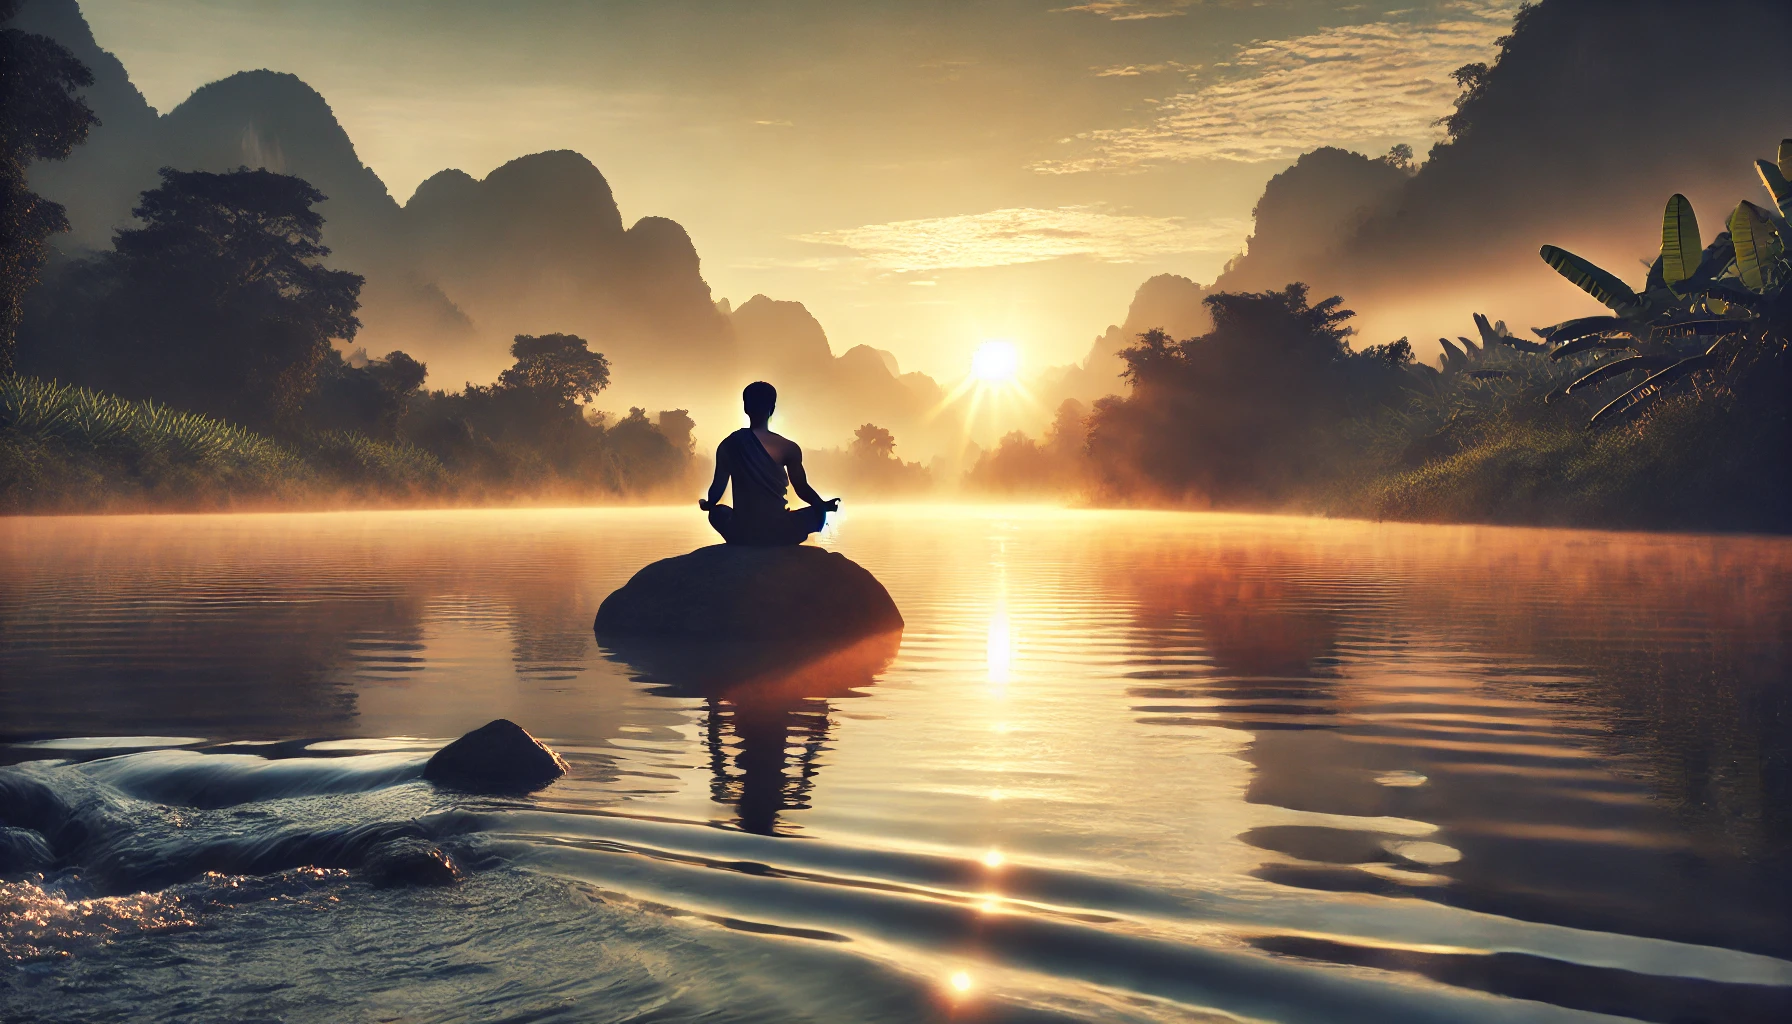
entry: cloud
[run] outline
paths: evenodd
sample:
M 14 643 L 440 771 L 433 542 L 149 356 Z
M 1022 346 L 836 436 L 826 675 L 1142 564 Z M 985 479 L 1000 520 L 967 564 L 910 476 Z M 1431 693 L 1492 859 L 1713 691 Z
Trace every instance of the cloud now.
M 1091 0 L 1079 5 L 1054 9 L 1055 12 L 1092 14 L 1115 21 L 1126 21 L 1179 16 L 1186 13 L 1185 9 L 1193 4 L 1196 0 Z
M 1132 77 L 1169 71 L 1176 71 L 1192 76 L 1199 66 L 1172 61 L 1158 63 L 1118 65 L 1092 69 L 1097 77 Z
M 1086 206 L 1052 208 L 1008 208 L 977 214 L 892 222 L 796 236 L 798 241 L 850 248 L 861 259 L 891 271 L 910 272 L 1014 265 L 1077 256 L 1123 264 L 1189 252 L 1232 251 L 1239 246 L 1249 225 L 1234 219 L 1217 219 L 1197 225 L 1186 224 L 1180 219 L 1108 213 Z
M 1134 169 L 1152 164 L 1207 159 L 1258 161 L 1286 159 L 1321 145 L 1348 145 L 1388 139 L 1422 143 L 1438 137 L 1437 119 L 1448 113 L 1459 90 L 1449 73 L 1464 64 L 1491 58 L 1496 38 L 1509 31 L 1515 6 L 1502 0 L 1461 0 L 1443 6 L 1441 17 L 1426 22 L 1414 11 L 1406 18 L 1339 27 L 1292 39 L 1260 41 L 1241 47 L 1229 62 L 1213 66 L 1224 75 L 1191 91 L 1163 98 L 1149 123 L 1094 131 L 1064 141 L 1079 150 L 1077 156 L 1035 164 L 1035 171 L 1055 173 Z

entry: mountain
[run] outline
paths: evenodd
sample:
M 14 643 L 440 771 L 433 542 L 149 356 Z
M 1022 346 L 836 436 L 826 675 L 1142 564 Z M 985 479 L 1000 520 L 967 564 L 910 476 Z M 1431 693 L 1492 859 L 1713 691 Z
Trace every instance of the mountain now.
M 511 334 L 559 331 L 580 334 L 611 358 L 614 378 L 634 392 L 675 404 L 690 383 L 709 384 L 727 377 L 734 360 L 734 342 L 727 317 L 715 308 L 694 247 L 683 227 L 664 217 L 645 217 L 626 229 L 610 186 L 598 168 L 577 152 L 562 150 L 528 155 L 508 162 L 481 179 L 451 168 L 424 180 L 403 209 L 397 230 L 417 278 L 436 283 L 478 327 L 476 351 L 447 353 L 443 361 L 452 378 L 489 379 L 508 361 L 503 354 Z
M 604 401 L 691 410 L 720 433 L 738 417 L 738 388 L 758 376 L 773 376 L 793 399 L 785 407 L 823 444 L 842 443 L 866 420 L 891 428 L 908 442 L 951 433 L 955 421 L 927 414 L 944 396 L 924 374 L 901 375 L 891 354 L 861 347 L 835 358 L 820 326 L 801 304 L 756 297 L 735 311 L 713 301 L 693 240 L 677 221 L 651 215 L 626 226 L 611 186 L 598 168 L 576 151 L 558 150 L 519 156 L 480 178 L 454 168 L 430 176 L 401 207 L 375 172 L 364 164 L 325 98 L 295 75 L 266 70 L 240 72 L 204 86 L 163 117 L 149 106 L 116 57 L 98 47 L 74 0 L 27 0 L 17 24 L 57 39 L 94 70 L 96 80 L 85 96 L 104 122 L 68 160 L 33 166 L 32 185 L 67 206 L 75 231 L 57 241 L 67 254 L 106 248 L 143 190 L 156 186 L 159 166 L 222 172 L 245 166 L 301 176 L 328 196 L 320 206 L 330 264 L 365 275 L 357 345 L 376 355 L 400 348 L 429 363 L 429 385 L 454 390 L 464 382 L 488 383 L 506 366 L 515 334 L 578 333 L 612 361 L 612 387 Z
M 335 251 L 337 264 L 353 268 L 388 256 L 401 212 L 378 176 L 361 162 L 352 143 L 324 97 L 294 75 L 260 70 L 241 72 L 201 87 L 159 121 L 156 149 L 161 161 L 178 168 L 222 172 L 244 165 L 302 177 L 328 197 L 318 208 L 326 222 L 326 241 Z
M 100 48 L 74 0 L 25 0 L 10 27 L 56 39 L 93 72 L 95 83 L 83 91 L 85 99 L 102 121 L 67 160 L 35 163 L 28 171 L 32 190 L 67 207 L 72 232 L 52 241 L 63 249 L 103 249 L 109 247 L 113 230 L 127 224 L 139 193 L 155 184 L 157 114 L 130 79 L 124 66 L 113 54 Z
M 1307 236 L 1327 237 L 1300 219 L 1272 223 L 1260 207 L 1252 251 L 1213 285 L 1218 290 L 1261 289 L 1304 278 L 1316 297 L 1342 293 L 1366 342 L 1466 333 L 1471 310 L 1533 325 L 1600 311 L 1598 305 L 1555 276 L 1536 256 L 1541 243 L 1559 244 L 1633 279 L 1642 277 L 1636 263 L 1657 253 L 1663 203 L 1676 191 L 1689 196 L 1705 224 L 1718 224 L 1741 198 L 1762 201 L 1752 165 L 1792 131 L 1792 61 L 1765 58 L 1767 40 L 1792 38 L 1792 5 L 1779 0 L 1710 0 L 1693 6 L 1671 0 L 1546 0 L 1520 9 L 1494 63 L 1463 68 L 1464 93 L 1441 141 L 1418 171 L 1376 200 L 1385 171 L 1363 176 L 1365 157 L 1298 166 L 1304 192 L 1350 198 L 1306 204 L 1342 208 L 1367 198 L 1370 207 L 1318 254 Z M 1294 260 L 1254 260 L 1260 244 L 1305 253 Z
M 779 388 L 782 422 L 799 436 L 813 438 L 817 447 L 844 446 L 857 426 L 869 422 L 890 429 L 908 456 L 951 450 L 960 444 L 961 422 L 940 408 L 946 395 L 936 382 L 922 373 L 902 374 L 894 354 L 861 344 L 835 358 L 822 326 L 800 302 L 776 300 L 757 294 L 728 314 L 738 345 L 739 372 L 742 380 L 768 379 Z
M 1158 327 L 1179 340 L 1207 332 L 1212 322 L 1202 301 L 1210 290 L 1181 275 L 1163 274 L 1150 278 L 1137 289 L 1123 323 L 1111 326 L 1095 340 L 1085 361 L 1045 371 L 1039 386 L 1044 408 L 1049 411 L 1068 397 L 1087 403 L 1104 396 L 1123 392 L 1126 388 L 1120 376 L 1125 364 L 1117 354 L 1133 344 L 1140 334 Z
M 1229 263 L 1212 290 L 1255 291 L 1279 289 L 1291 281 L 1306 279 L 1363 225 L 1395 199 L 1412 175 L 1392 162 L 1333 147 L 1324 147 L 1302 154 L 1292 166 L 1272 177 L 1252 212 L 1254 228 L 1243 253 Z

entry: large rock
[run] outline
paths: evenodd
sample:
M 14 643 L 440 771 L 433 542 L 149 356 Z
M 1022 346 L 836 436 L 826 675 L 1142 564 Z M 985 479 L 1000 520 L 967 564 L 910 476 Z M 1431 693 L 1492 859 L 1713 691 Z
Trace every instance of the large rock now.
M 885 588 L 867 570 L 839 554 L 814 546 L 764 547 L 718 544 L 649 564 L 602 602 L 593 627 L 599 637 L 660 637 L 723 641 L 792 641 L 845 640 L 902 629 L 904 621 Z
M 632 669 L 631 678 L 652 685 L 655 694 L 677 697 L 719 697 L 739 702 L 850 697 L 873 685 L 898 654 L 902 636 L 900 629 L 852 639 L 826 639 L 810 641 L 723 641 L 695 643 L 676 637 L 605 637 L 601 650 Z
M 363 874 L 372 885 L 379 888 L 410 886 L 444 886 L 454 884 L 461 876 L 460 869 L 451 856 L 438 845 L 425 839 L 408 837 L 381 844 L 372 850 L 362 868 Z
M 517 794 L 532 792 L 550 784 L 568 771 L 565 761 L 522 728 L 505 719 L 498 719 L 465 735 L 439 750 L 427 763 L 422 776 L 431 782 L 474 793 Z
M 35 831 L 23 828 L 0 826 L 0 878 L 13 878 L 49 870 L 55 859 L 45 839 Z

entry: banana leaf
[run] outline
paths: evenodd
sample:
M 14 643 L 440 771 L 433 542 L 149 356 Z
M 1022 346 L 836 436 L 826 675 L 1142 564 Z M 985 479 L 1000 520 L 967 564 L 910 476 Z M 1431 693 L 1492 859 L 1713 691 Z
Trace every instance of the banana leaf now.
M 1658 371 L 1596 412 L 1586 426 L 1591 429 L 1603 421 L 1623 415 L 1691 372 L 1716 365 L 1717 357 L 1708 352 L 1680 360 L 1667 368 Z
M 1470 339 L 1466 337 L 1459 336 L 1458 341 L 1460 341 L 1464 350 L 1472 360 L 1477 360 L 1482 355 L 1484 350 Z
M 1693 288 L 1689 295 L 1697 295 L 1720 299 L 1729 304 L 1752 310 L 1763 304 L 1767 300 L 1761 295 L 1751 291 L 1732 278 L 1722 278 L 1712 281 L 1703 283 Z
M 1607 360 L 1598 364 L 1589 372 L 1574 380 L 1563 390 L 1564 394 L 1591 387 L 1616 375 L 1641 370 L 1658 370 L 1673 364 L 1679 359 L 1675 356 L 1637 355 Z
M 1718 316 L 1695 315 L 1681 318 L 1675 318 L 1655 325 L 1656 329 L 1699 335 L 1710 335 L 1723 334 L 1746 329 L 1759 323 L 1754 318 L 1737 318 Z
M 1736 249 L 1737 276 L 1741 283 L 1752 292 L 1761 293 L 1771 284 L 1777 236 L 1767 219 L 1755 205 L 1745 200 L 1738 205 L 1729 220 L 1730 233 Z
M 1676 193 L 1669 200 L 1665 209 L 1662 232 L 1661 265 L 1662 281 L 1669 287 L 1676 286 L 1696 273 L 1702 259 L 1702 243 L 1696 218 L 1692 206 L 1684 195 Z
M 1534 353 L 1540 353 L 1546 351 L 1546 346 L 1539 342 L 1534 342 L 1508 334 L 1502 334 L 1497 336 L 1496 340 L 1518 351 Z
M 1792 184 L 1776 165 L 1760 159 L 1756 165 L 1760 176 L 1782 217 L 1792 218 Z
M 1466 362 L 1466 355 L 1447 339 L 1440 337 L 1439 342 L 1443 350 L 1443 368 L 1448 369 L 1462 362 Z
M 1782 175 L 1788 179 L 1792 179 L 1792 139 L 1783 139 L 1779 146 L 1777 154 L 1777 165 Z
M 1727 230 L 1719 233 L 1705 249 L 1701 258 L 1697 271 L 1676 289 L 1682 294 L 1687 294 L 1690 287 L 1718 278 L 1728 270 L 1734 259 L 1734 244 Z
M 1550 355 L 1553 360 L 1559 360 L 1568 356 L 1595 349 L 1633 349 L 1636 344 L 1635 339 L 1629 336 L 1592 334 L 1567 343 L 1553 350 Z
M 1613 331 L 1628 330 L 1631 324 L 1622 318 L 1610 316 L 1594 316 L 1569 320 L 1550 328 L 1537 330 L 1547 344 L 1554 344 L 1573 341 L 1590 335 Z
M 1556 382 L 1543 395 L 1541 400 L 1545 404 L 1549 404 L 1565 395 L 1574 378 L 1564 377 Z
M 1561 275 L 1616 312 L 1622 314 L 1639 306 L 1642 302 L 1632 290 L 1614 275 L 1579 256 L 1553 245 L 1545 245 L 1540 250 L 1540 257 Z
M 1486 316 L 1477 312 L 1471 314 L 1481 338 L 1484 347 L 1496 341 L 1502 340 Z

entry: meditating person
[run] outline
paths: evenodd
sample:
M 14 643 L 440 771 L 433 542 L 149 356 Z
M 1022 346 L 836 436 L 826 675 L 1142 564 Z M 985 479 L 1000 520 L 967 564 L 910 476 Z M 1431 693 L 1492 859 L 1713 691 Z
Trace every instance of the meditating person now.
M 743 391 L 743 406 L 751 425 L 733 432 L 717 447 L 715 476 L 706 497 L 697 504 L 709 514 L 709 522 L 727 543 L 766 546 L 799 544 L 823 527 L 827 513 L 838 509 L 839 499 L 824 500 L 809 484 L 802 463 L 801 449 L 793 442 L 771 431 L 767 425 L 776 405 L 776 389 L 764 381 L 749 384 Z M 786 483 L 808 506 L 793 510 L 786 508 Z M 731 479 L 733 483 L 733 507 L 719 502 Z

